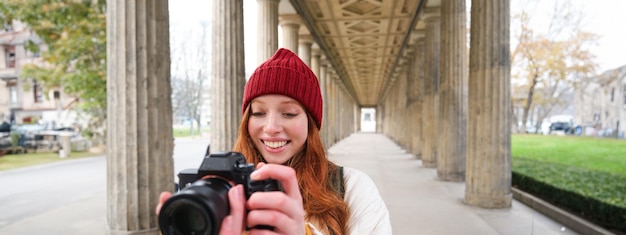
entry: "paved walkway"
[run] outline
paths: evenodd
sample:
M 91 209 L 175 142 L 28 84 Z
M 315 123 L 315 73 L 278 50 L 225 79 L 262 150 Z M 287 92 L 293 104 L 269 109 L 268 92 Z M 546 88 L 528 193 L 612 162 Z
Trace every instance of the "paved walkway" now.
M 571 234 L 575 233 L 518 202 L 514 201 L 511 209 L 488 210 L 470 206 L 463 203 L 464 191 L 464 183 L 454 183 L 437 180 L 435 169 L 421 167 L 421 161 L 415 159 L 384 135 L 371 133 L 355 133 L 330 148 L 331 159 L 342 165 L 362 170 L 370 176 L 377 185 L 390 211 L 391 222 L 395 235 L 433 234 L 438 235 L 474 234 L 481 235 L 499 234 L 508 235 L 528 235 Z M 50 211 L 26 218 L 0 229 L 0 234 L 15 235 L 41 234 L 41 229 L 45 227 L 45 234 L 77 234 L 102 235 L 106 234 L 106 195 L 102 193 L 86 200 L 64 205 Z
M 447 235 L 464 234 L 475 234 L 486 235 L 490 234 L 521 235 L 577 234 L 519 202 L 514 200 L 511 208 L 491 210 L 474 207 L 463 203 L 465 184 L 441 181 L 437 179 L 436 169 L 422 167 L 421 162 L 406 152 L 384 135 L 372 133 L 355 133 L 333 146 L 329 151 L 332 159 L 339 164 L 359 169 L 365 172 L 373 179 L 388 207 L 394 234 L 401 235 L 424 234 L 443 234 Z

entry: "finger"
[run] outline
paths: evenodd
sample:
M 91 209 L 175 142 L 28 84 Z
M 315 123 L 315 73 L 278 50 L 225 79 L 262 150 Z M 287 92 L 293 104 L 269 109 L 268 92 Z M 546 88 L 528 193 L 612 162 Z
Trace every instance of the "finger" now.
M 253 193 L 247 202 L 247 208 L 252 211 L 257 210 L 267 210 L 276 211 L 286 215 L 294 220 L 299 221 L 304 220 L 304 215 L 305 215 L 301 201 L 296 200 L 289 197 L 285 194 L 281 192 L 260 192 L 258 193 Z
M 230 207 L 230 214 L 224 218 L 222 222 L 220 231 L 220 235 L 241 234 L 243 230 L 244 221 L 243 223 L 245 210 L 244 206 L 245 202 L 243 190 L 243 185 L 237 185 L 229 190 L 228 194 Z
M 247 226 L 251 228 L 251 234 L 255 234 L 263 232 L 270 232 L 266 229 L 260 229 L 255 226 L 269 226 L 273 227 L 273 232 L 281 234 L 295 234 L 294 231 L 298 231 L 298 223 L 296 223 L 284 214 L 275 211 L 267 210 L 257 210 L 248 212 L 247 221 Z
M 219 232 L 220 235 L 228 235 L 235 234 L 239 234 L 242 232 L 237 232 L 236 228 L 235 228 L 233 220 L 233 216 L 229 215 L 225 217 L 224 218 L 221 224 L 221 228 Z
M 167 191 L 164 191 L 163 193 L 162 191 L 159 197 L 159 202 L 162 204 L 166 201 L 171 197 L 172 193 Z
M 156 214 L 159 215 L 160 210 L 162 206 L 165 202 L 166 201 L 170 198 L 172 194 L 170 192 L 164 191 L 163 193 L 162 191 L 159 197 L 159 203 L 157 205 L 156 210 Z
M 248 233 L 248 235 L 278 235 L 280 234 L 271 230 L 253 229 L 251 229 Z M 282 233 L 285 234 L 289 234 L 287 233 Z
M 239 224 L 243 226 L 243 221 L 245 210 L 245 202 L 246 204 L 244 192 L 243 185 L 236 185 L 236 186 L 230 189 L 229 192 L 230 215 L 232 215 L 234 219 L 234 222 L 239 222 Z
M 294 169 L 290 167 L 276 164 L 266 164 L 255 170 L 251 175 L 251 179 L 256 181 L 261 180 L 272 179 L 280 181 L 282 185 L 284 192 L 291 197 L 296 198 L 301 198 L 301 197 L 296 177 L 296 174 Z

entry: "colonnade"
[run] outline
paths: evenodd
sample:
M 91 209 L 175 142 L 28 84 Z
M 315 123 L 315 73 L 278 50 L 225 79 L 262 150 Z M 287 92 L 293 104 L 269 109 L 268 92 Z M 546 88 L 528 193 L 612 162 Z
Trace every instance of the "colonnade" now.
M 413 32 L 413 39 L 407 49 L 392 87 L 377 107 L 377 131 L 383 133 L 422 160 L 424 167 L 437 168 L 438 175 L 442 180 L 466 181 L 465 203 L 488 208 L 502 208 L 511 206 L 510 169 L 510 126 L 506 124 L 509 116 L 510 89 L 509 32 L 509 0 L 472 1 L 470 51 L 467 57 L 465 0 L 445 0 L 439 8 L 426 9 L 421 16 L 427 27 Z M 108 91 L 108 154 L 107 158 L 108 234 L 158 234 L 155 210 L 158 192 L 170 190 L 173 184 L 172 143 L 169 57 L 168 0 L 160 0 L 145 4 L 140 1 L 108 0 L 107 23 Z M 282 46 L 296 53 L 308 64 L 318 77 L 324 100 L 324 113 L 321 132 L 324 145 L 329 147 L 357 130 L 360 123 L 360 107 L 344 86 L 341 79 L 324 52 L 319 50 L 311 39 L 298 33 L 302 26 L 297 15 L 278 16 L 278 0 L 258 0 L 258 28 L 257 61 L 261 63 L 272 55 L 278 47 L 278 26 L 282 31 Z M 235 140 L 241 116 L 241 99 L 245 81 L 243 39 L 243 0 L 212 0 L 213 41 L 212 80 L 212 117 L 210 142 L 213 149 L 230 150 Z
M 466 9 L 464 0 L 446 0 L 437 8 L 426 8 L 422 16 L 426 28 L 414 32 L 408 50 L 403 59 L 409 65 L 404 68 L 377 109 L 379 119 L 378 131 L 383 133 L 421 160 L 424 167 L 436 168 L 439 179 L 449 181 L 466 181 L 465 203 L 487 208 L 511 207 L 511 195 L 510 128 L 507 120 L 510 116 L 510 86 L 509 35 L 509 1 L 472 1 L 469 58 L 466 37 Z

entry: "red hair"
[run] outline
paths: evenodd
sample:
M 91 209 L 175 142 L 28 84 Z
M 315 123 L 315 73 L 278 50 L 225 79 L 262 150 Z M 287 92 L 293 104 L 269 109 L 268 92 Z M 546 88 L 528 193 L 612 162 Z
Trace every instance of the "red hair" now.
M 337 171 L 337 166 L 327 159 L 325 150 L 320 138 L 319 131 L 312 116 L 307 111 L 308 123 L 308 135 L 303 150 L 295 155 L 289 160 L 284 165 L 294 168 L 302 197 L 307 220 L 314 223 L 322 231 L 326 230 L 331 234 L 346 234 L 349 215 L 349 210 L 347 205 L 340 196 L 338 196 L 333 188 L 330 173 Z M 244 113 L 239 129 L 239 133 L 233 151 L 242 153 L 245 157 L 247 162 L 257 164 L 264 161 L 264 159 L 254 145 L 247 130 L 250 114 L 250 108 L 249 104 Z

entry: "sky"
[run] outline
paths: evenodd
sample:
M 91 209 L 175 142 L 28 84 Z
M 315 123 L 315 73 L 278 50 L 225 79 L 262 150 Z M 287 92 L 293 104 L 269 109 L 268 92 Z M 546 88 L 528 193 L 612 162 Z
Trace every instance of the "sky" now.
M 590 21 L 587 28 L 588 31 L 598 34 L 600 37 L 598 44 L 594 49 L 595 54 L 597 55 L 599 64 L 602 71 L 615 68 L 626 65 L 626 32 L 623 25 L 626 21 L 626 1 L 620 0 L 595 0 L 591 1 L 585 0 L 574 0 L 573 2 L 577 4 L 581 4 Z
M 175 38 L 185 38 L 189 36 L 189 30 L 196 32 L 201 30 L 203 21 L 207 22 L 211 20 L 210 0 L 169 0 L 170 20 L 170 30 L 171 44 L 175 43 Z M 254 40 L 256 33 L 256 0 L 244 0 L 244 33 L 245 60 L 246 74 L 251 74 L 257 65 L 256 62 L 256 43 Z
M 622 25 L 626 20 L 626 0 L 565 0 L 571 2 L 574 8 L 583 10 L 585 21 L 583 29 L 596 34 L 600 37 L 596 45 L 591 48 L 596 56 L 600 72 L 626 65 L 626 31 Z M 201 30 L 201 22 L 211 20 L 210 1 L 202 0 L 170 0 L 169 4 L 170 12 L 170 33 L 173 42 L 175 37 L 185 38 L 190 30 L 197 31 Z M 256 44 L 254 40 L 256 33 L 256 0 L 244 0 L 244 14 L 246 71 L 249 75 L 256 66 Z M 546 15 L 551 12 L 555 0 L 534 0 L 539 3 L 531 10 L 537 18 L 535 25 L 539 29 L 546 28 Z M 521 10 L 520 4 L 526 4 L 529 0 L 511 0 L 511 15 Z
M 572 8 L 581 11 L 583 21 L 582 30 L 596 34 L 599 38 L 596 44 L 591 47 L 592 53 L 596 54 L 600 73 L 604 71 L 626 65 L 626 32 L 621 24 L 626 21 L 626 1 L 620 0 L 549 0 L 511 0 L 511 13 L 512 15 L 524 8 L 531 10 L 531 25 L 538 31 L 544 31 L 548 28 L 549 16 L 552 12 L 556 2 L 562 2 L 567 1 L 572 4 Z

